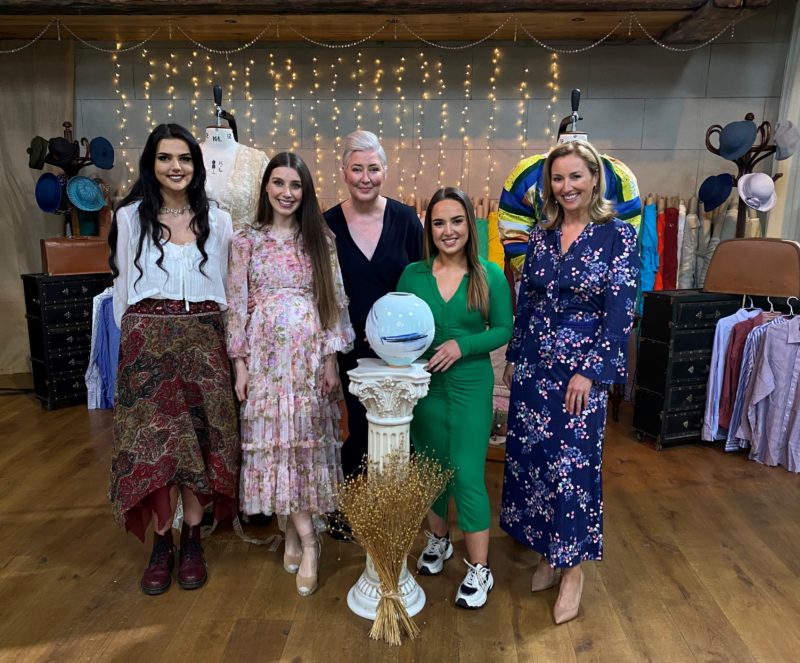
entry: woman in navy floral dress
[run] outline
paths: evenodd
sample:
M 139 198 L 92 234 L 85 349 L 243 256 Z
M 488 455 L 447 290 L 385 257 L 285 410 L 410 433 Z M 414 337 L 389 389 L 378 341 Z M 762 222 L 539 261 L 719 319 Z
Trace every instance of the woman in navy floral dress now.
M 533 576 L 533 592 L 561 585 L 553 613 L 557 624 L 577 617 L 583 583 L 582 561 L 602 559 L 602 494 L 601 471 L 608 385 L 626 380 L 626 350 L 633 319 L 639 267 L 635 229 L 614 217 L 611 204 L 598 193 L 605 190 L 604 174 L 597 151 L 587 142 L 572 142 L 554 148 L 544 165 L 544 216 L 548 221 L 532 230 L 519 295 L 514 334 L 509 345 L 504 379 L 511 390 L 501 521 L 501 525 L 514 539 L 542 554 Z

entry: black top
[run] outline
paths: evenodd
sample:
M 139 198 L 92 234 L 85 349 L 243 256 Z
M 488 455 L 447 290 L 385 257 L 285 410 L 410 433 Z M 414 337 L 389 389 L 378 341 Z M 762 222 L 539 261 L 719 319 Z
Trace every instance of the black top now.
M 400 275 L 409 263 L 420 260 L 422 256 L 422 226 L 414 208 L 387 197 L 381 235 L 371 260 L 367 259 L 355 243 L 350 233 L 340 204 L 326 211 L 324 216 L 329 226 L 336 236 L 336 246 L 346 294 L 349 299 L 349 314 L 356 336 L 353 353 L 349 353 L 352 359 L 374 355 L 364 340 L 366 318 L 374 302 L 385 294 L 395 291 Z

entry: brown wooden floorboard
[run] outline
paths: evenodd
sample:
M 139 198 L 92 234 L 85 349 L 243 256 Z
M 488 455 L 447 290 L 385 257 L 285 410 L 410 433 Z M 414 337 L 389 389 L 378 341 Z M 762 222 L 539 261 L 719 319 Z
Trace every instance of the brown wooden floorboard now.
M 585 565 L 586 581 L 580 618 L 564 626 L 552 625 L 551 609 L 558 589 L 532 594 L 529 581 L 538 557 L 502 533 L 496 518 L 502 484 L 502 463 L 489 462 L 486 476 L 494 511 L 491 557 L 495 586 L 486 609 L 469 612 L 452 607 L 453 594 L 465 571 L 463 538 L 453 523 L 455 554 L 440 577 L 417 577 L 427 596 L 426 608 L 415 618 L 421 629 L 420 639 L 394 647 L 368 639 L 370 623 L 352 614 L 346 605 L 346 594 L 364 566 L 361 549 L 324 538 L 320 591 L 307 599 L 296 595 L 293 577 L 282 571 L 281 552 L 243 542 L 225 525 L 204 542 L 211 580 L 199 591 L 183 591 L 176 585 L 160 597 L 143 596 L 137 586 L 150 549 L 114 525 L 106 497 L 111 436 L 111 413 L 76 407 L 47 412 L 32 395 L 1 395 L 0 410 L 0 661 L 51 661 L 198 661 L 463 663 L 470 662 L 749 662 L 780 663 L 800 660 L 800 476 L 749 461 L 745 453 L 726 454 L 719 446 L 696 444 L 658 451 L 631 436 L 631 407 L 623 404 L 620 423 L 609 422 L 604 461 L 605 521 L 605 560 Z M 18 386 L 21 378 L 0 377 L 0 386 Z M 273 533 L 272 528 L 252 528 L 255 537 Z

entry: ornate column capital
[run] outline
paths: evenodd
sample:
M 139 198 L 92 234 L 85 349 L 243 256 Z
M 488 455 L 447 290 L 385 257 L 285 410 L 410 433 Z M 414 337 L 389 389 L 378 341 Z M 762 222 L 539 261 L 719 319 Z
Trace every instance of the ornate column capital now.
M 411 422 L 413 409 L 419 399 L 427 394 L 430 375 L 422 368 L 422 364 L 413 364 L 409 367 L 399 368 L 389 367 L 379 359 L 359 359 L 359 367 L 348 372 L 350 380 L 349 391 L 357 396 L 366 408 L 368 421 L 384 425 L 396 425 Z

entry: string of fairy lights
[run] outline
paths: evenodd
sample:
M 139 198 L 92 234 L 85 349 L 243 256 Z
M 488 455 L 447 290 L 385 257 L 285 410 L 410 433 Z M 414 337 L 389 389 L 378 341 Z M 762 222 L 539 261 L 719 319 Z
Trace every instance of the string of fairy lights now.
M 517 17 L 511 16 L 481 39 L 465 44 L 435 43 L 414 32 L 400 19 L 390 19 L 385 26 L 348 44 L 314 41 L 290 27 L 296 35 L 321 50 L 313 57 L 312 78 L 303 81 L 292 58 L 282 60 L 257 42 L 280 36 L 278 24 L 268 24 L 252 40 L 231 48 L 213 48 L 195 39 L 169 20 L 143 40 L 127 47 L 118 41 L 112 49 L 84 40 L 60 19 L 51 19 L 31 41 L 13 49 L 0 50 L 0 54 L 19 53 L 39 41 L 52 28 L 91 49 L 110 55 L 113 87 L 117 96 L 118 161 L 124 165 L 129 183 L 135 170 L 130 159 L 144 136 L 131 136 L 132 121 L 138 113 L 146 130 L 165 120 L 187 123 L 197 136 L 213 115 L 209 92 L 214 84 L 223 84 L 225 109 L 241 116 L 239 141 L 270 152 L 286 149 L 311 153 L 318 187 L 327 186 L 328 197 L 342 198 L 341 179 L 337 176 L 343 137 L 353 126 L 373 130 L 389 147 L 397 197 L 414 200 L 431 191 L 434 177 L 438 186 L 446 185 L 448 172 L 460 187 L 479 186 L 487 196 L 498 188 L 495 140 L 500 119 L 516 116 L 519 156 L 527 156 L 532 133 L 543 138 L 545 147 L 552 142 L 564 104 L 560 94 L 559 56 L 585 52 L 606 42 L 626 21 L 621 21 L 603 37 L 581 48 L 559 48 L 542 42 Z M 505 52 L 517 47 L 518 34 L 550 52 L 544 84 L 535 89 L 531 84 L 531 68 L 526 65 L 513 74 L 500 66 Z M 391 23 L 396 40 L 402 30 L 429 48 L 418 52 L 415 66 L 409 66 L 408 48 L 375 47 L 375 57 L 370 57 L 366 45 Z M 707 41 L 683 49 L 663 43 L 650 34 L 633 11 L 627 20 L 629 37 L 635 26 L 653 45 L 675 52 L 689 52 L 709 45 L 738 24 L 739 15 Z M 480 46 L 510 22 L 514 29 L 514 45 L 484 48 L 453 61 L 434 57 L 435 50 L 465 51 Z M 451 66 L 463 69 L 463 87 L 459 93 L 447 89 L 446 80 Z M 488 103 L 488 121 L 480 126 L 474 122 L 475 101 Z M 186 40 L 181 47 L 150 44 L 173 34 L 173 28 Z M 491 62 L 487 78 L 475 87 L 475 66 L 482 59 Z M 545 100 L 546 117 L 532 113 L 531 101 Z M 448 166 L 453 147 L 459 147 L 460 170 Z M 253 80 L 266 76 L 271 85 L 254 93 Z M 271 109 L 271 122 L 260 122 L 256 108 Z M 342 106 L 352 109 L 352 118 L 343 123 Z M 438 101 L 438 117 L 425 117 L 434 109 L 430 102 Z M 384 99 L 383 90 L 392 87 L 395 100 Z M 393 127 L 392 138 L 387 140 L 384 122 Z M 330 116 L 330 127 L 323 128 L 320 119 Z M 310 110 L 304 122 L 302 108 Z
M 142 48 L 138 55 L 145 68 L 137 89 L 126 94 L 120 82 L 124 69 L 123 54 L 112 53 L 113 83 L 118 99 L 117 118 L 127 184 L 135 178 L 135 169 L 128 156 L 132 145 L 140 144 L 130 136 L 131 113 L 143 112 L 145 129 L 152 130 L 160 121 L 182 121 L 184 98 L 192 133 L 202 138 L 203 127 L 211 118 L 210 90 L 216 83 L 223 83 L 225 109 L 234 114 L 241 113 L 239 141 L 271 153 L 286 149 L 303 153 L 316 177 L 319 197 L 341 198 L 343 191 L 339 172 L 343 136 L 354 128 L 369 129 L 386 141 L 382 103 L 387 63 L 395 54 L 390 50 L 370 59 L 362 49 L 352 59 L 338 53 L 326 64 L 314 55 L 309 80 L 300 80 L 300 71 L 291 57 L 281 58 L 275 50 L 243 55 L 241 61 L 227 53 L 217 54 L 181 49 L 163 52 Z M 509 100 L 499 96 L 502 48 L 490 48 L 491 63 L 486 84 L 489 113 L 486 126 L 471 125 L 474 99 L 473 62 L 455 65 L 464 67 L 463 100 L 447 89 L 448 64 L 425 51 L 417 51 L 414 67 L 409 68 L 405 48 L 393 65 L 395 103 L 385 106 L 396 132 L 393 159 L 396 196 L 413 201 L 422 200 L 435 182 L 437 187 L 449 185 L 448 174 L 463 188 L 470 182 L 470 166 L 480 164 L 482 175 L 471 182 L 480 182 L 483 196 L 492 193 L 498 163 L 494 142 L 501 105 Z M 525 66 L 523 79 L 516 83 L 521 145 L 528 145 L 529 68 Z M 270 122 L 266 131 L 257 123 L 256 100 L 269 107 Z M 457 131 L 461 168 L 448 168 L 455 146 L 451 137 Z M 259 69 L 266 74 L 266 90 L 254 91 L 253 78 Z M 326 133 L 319 124 L 326 106 L 330 108 L 330 124 Z M 558 56 L 553 53 L 549 75 L 556 81 Z M 343 123 L 341 104 L 346 104 L 351 116 Z M 461 109 L 454 126 L 451 111 L 456 104 Z M 482 149 L 485 158 L 476 161 L 473 148 Z M 342 88 L 342 72 L 347 71 L 348 88 Z M 558 88 L 551 85 L 552 102 L 557 100 Z M 551 117 L 547 117 L 543 131 L 550 132 Z M 303 116 L 308 135 L 303 136 Z

